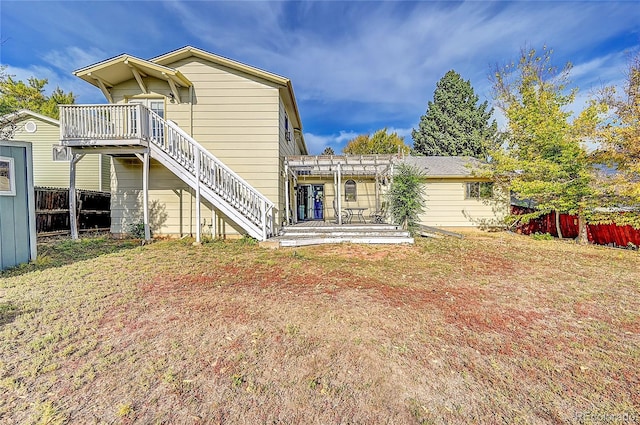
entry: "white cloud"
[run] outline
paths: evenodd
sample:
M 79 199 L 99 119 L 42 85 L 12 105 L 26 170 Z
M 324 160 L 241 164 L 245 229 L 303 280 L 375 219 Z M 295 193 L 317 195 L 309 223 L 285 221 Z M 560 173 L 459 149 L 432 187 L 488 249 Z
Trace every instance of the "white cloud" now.
M 11 33 L 12 41 L 2 48 L 15 52 L 15 65 L 36 76 L 50 78 L 50 86 L 74 91 L 82 102 L 104 102 L 98 89 L 70 75 L 70 71 L 124 52 L 147 58 L 189 44 L 289 77 L 293 80 L 307 134 L 307 142 L 312 150 L 330 146 L 341 149 L 342 135 L 375 130 L 384 126 L 404 128 L 405 141 L 410 142 L 410 125 L 417 122 L 432 98 L 436 83 L 448 69 L 454 69 L 471 82 L 481 99 L 491 99 L 491 89 L 488 77 L 492 66 L 517 59 L 520 48 L 547 45 L 555 49 L 554 62 L 560 66 L 570 60 L 575 64 L 572 77 L 582 93 L 594 87 L 620 80 L 624 66 L 623 55 L 612 46 L 635 33 L 637 45 L 639 10 L 631 2 L 403 2 L 275 2 L 133 1 L 124 2 L 41 2 L 38 14 L 29 14 L 29 2 L 8 2 L 1 17 L 3 33 Z
M 92 47 L 85 49 L 75 46 L 70 46 L 60 50 L 53 50 L 45 54 L 43 58 L 47 63 L 65 72 L 70 72 L 106 59 L 108 56 L 104 51 L 96 47 Z
M 490 98 L 490 83 L 487 78 L 492 65 L 516 59 L 522 46 L 540 47 L 547 42 L 561 53 L 559 60 L 589 48 L 594 42 L 612 37 L 622 28 L 632 26 L 635 18 L 623 7 L 609 6 L 605 15 L 602 4 L 581 4 L 578 10 L 573 3 L 513 3 L 492 3 L 472 2 L 463 4 L 419 2 L 389 2 L 359 3 L 315 2 L 302 4 L 282 2 L 252 2 L 249 8 L 243 2 L 215 4 L 209 11 L 200 7 L 200 3 L 174 2 L 166 4 L 186 29 L 210 48 L 221 49 L 225 54 L 292 78 L 301 102 L 359 102 L 380 115 L 389 112 L 406 117 L 413 113 L 412 121 L 419 117 L 432 95 L 435 84 L 448 69 L 456 69 L 466 79 L 471 79 L 475 89 L 484 98 Z M 575 70 L 596 74 L 609 63 L 604 57 Z M 617 25 L 603 25 L 603 15 Z

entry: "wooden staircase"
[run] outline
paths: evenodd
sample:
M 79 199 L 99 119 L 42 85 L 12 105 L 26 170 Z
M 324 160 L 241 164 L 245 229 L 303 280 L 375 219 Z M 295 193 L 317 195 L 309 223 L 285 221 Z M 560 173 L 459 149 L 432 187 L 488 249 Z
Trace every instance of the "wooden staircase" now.
M 173 122 L 165 120 L 157 114 L 140 104 L 107 105 L 60 105 L 60 121 L 61 145 L 77 150 L 81 149 L 89 152 L 91 149 L 109 147 L 115 151 L 135 148 L 149 153 L 150 157 L 158 161 L 207 200 L 216 208 L 246 231 L 248 235 L 262 241 L 274 235 L 274 204 Z

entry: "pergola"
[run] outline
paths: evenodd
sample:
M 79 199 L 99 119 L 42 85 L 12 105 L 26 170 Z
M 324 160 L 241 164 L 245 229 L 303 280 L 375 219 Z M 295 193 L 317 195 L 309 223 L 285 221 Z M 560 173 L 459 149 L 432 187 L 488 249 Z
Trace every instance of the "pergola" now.
M 342 175 L 374 177 L 375 181 L 376 208 L 380 207 L 379 196 L 380 198 L 379 183 L 385 179 L 390 180 L 393 174 L 393 162 L 398 159 L 398 155 L 327 155 L 307 156 L 287 156 L 284 161 L 285 173 L 286 222 L 291 223 L 291 200 L 290 192 L 291 182 L 296 186 L 299 176 L 319 176 L 324 177 L 333 176 L 334 183 L 337 215 L 338 224 L 342 224 L 342 206 L 341 197 Z M 293 200 L 293 211 L 297 211 L 296 196 Z M 295 214 L 292 222 L 298 222 Z

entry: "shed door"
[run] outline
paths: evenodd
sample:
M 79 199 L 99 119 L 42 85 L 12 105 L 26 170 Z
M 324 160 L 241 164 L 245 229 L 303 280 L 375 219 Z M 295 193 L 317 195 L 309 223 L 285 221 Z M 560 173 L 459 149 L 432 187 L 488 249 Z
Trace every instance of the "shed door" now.
M 2 188 L 13 187 L 14 191 L 0 190 L 0 269 L 12 267 L 30 260 L 30 248 L 31 242 L 30 237 L 28 197 L 30 193 L 27 186 L 27 174 L 26 149 L 22 147 L 8 146 L 0 146 L 0 165 L 2 176 Z M 6 165 L 12 163 L 11 168 Z

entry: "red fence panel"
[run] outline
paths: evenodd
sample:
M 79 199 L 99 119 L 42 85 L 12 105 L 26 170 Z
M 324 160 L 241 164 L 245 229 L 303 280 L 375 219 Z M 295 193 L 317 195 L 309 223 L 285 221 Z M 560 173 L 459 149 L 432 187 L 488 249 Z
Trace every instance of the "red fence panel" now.
M 637 247 L 640 246 L 640 229 L 634 229 L 631 225 L 601 224 L 591 224 L 587 226 L 587 235 L 590 242 L 601 245 L 612 245 L 625 247 L 631 244 Z M 527 223 L 517 225 L 516 232 L 528 235 L 536 233 L 548 233 L 556 237 L 558 237 L 555 222 L 555 213 L 551 212 L 535 219 Z M 564 238 L 573 238 L 577 237 L 579 232 L 577 215 L 560 214 L 560 227 Z M 520 215 L 533 212 L 533 210 L 525 207 L 515 206 L 511 206 L 511 213 L 514 215 Z

